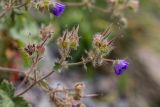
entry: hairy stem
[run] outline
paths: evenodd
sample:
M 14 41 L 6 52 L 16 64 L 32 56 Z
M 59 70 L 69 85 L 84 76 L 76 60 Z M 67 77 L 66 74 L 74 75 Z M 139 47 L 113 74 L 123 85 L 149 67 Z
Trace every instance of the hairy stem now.
M 34 86 L 41 81 L 45 79 L 55 72 L 56 71 L 52 71 L 50 72 L 38 80 L 37 81 L 35 80 L 30 86 L 20 93 L 15 96 L 20 96 L 26 93 L 27 92 Z
M 22 70 L 18 69 L 10 68 L 4 67 L 0 67 L 0 71 L 4 72 L 2 71 L 9 72 L 13 72 L 24 73 L 20 71 Z
M 87 61 L 83 61 L 72 63 L 68 63 L 67 66 L 72 67 L 70 66 L 74 66 L 83 65 L 84 63 L 88 63 L 92 61 L 90 60 L 85 60 Z

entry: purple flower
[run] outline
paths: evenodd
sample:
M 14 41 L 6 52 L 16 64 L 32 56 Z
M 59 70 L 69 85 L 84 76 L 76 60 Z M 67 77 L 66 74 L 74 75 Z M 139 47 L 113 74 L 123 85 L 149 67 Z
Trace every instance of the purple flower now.
M 118 60 L 116 64 L 114 65 L 114 69 L 116 74 L 119 75 L 123 74 L 124 71 L 128 69 L 129 65 L 128 61 L 126 60 Z
M 56 2 L 54 7 L 50 9 L 52 10 L 50 10 L 51 12 L 52 13 L 56 16 L 62 16 L 60 15 L 64 12 L 65 8 L 65 5 L 61 3 Z

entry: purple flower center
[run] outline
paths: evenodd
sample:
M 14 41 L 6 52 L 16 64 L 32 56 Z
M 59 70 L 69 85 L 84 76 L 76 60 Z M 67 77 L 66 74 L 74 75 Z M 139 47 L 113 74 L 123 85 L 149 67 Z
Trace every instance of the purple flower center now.
M 119 75 L 123 74 L 124 71 L 128 69 L 129 65 L 128 61 L 126 60 L 119 60 L 117 64 L 114 65 L 114 70 L 117 75 Z
M 52 14 L 53 13 L 55 16 L 62 16 L 60 15 L 64 12 L 65 8 L 65 5 L 61 3 L 56 3 L 54 7 L 50 10 Z

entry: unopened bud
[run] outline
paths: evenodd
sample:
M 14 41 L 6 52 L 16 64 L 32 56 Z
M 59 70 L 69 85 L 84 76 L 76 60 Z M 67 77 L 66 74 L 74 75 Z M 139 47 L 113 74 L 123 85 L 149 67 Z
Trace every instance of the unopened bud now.
M 48 27 L 43 27 L 40 31 L 40 37 L 43 41 L 44 40 L 49 36 L 50 37 L 52 35 L 53 31 L 52 29 L 51 31 L 52 27 L 51 25 L 46 26 Z
M 26 45 L 28 46 L 23 49 L 30 55 L 32 55 L 35 51 L 35 44 L 28 44 L 30 45 Z
M 37 51 L 39 55 L 40 55 L 44 54 L 45 50 L 45 47 L 43 46 L 37 45 L 36 48 Z

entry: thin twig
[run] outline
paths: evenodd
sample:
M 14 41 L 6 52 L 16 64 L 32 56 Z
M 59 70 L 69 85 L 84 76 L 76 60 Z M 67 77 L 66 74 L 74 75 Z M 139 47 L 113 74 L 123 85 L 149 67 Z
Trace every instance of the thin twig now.
M 48 35 L 43 41 L 40 45 L 41 48 L 47 41 L 51 36 L 52 35 Z
M 53 71 L 49 72 L 49 73 L 38 80 L 33 82 L 30 86 L 20 93 L 15 96 L 20 96 L 26 93 L 27 92 L 34 86 L 39 82 L 45 79 L 55 72 L 56 71 Z
M 92 8 L 103 13 L 108 13 L 110 12 L 106 9 L 98 7 L 94 5 L 91 5 L 91 9 Z
M 116 60 L 110 59 L 103 58 L 104 61 L 108 62 L 112 62 L 112 63 Z
M 85 60 L 87 61 L 83 61 L 72 63 L 68 63 L 67 66 L 69 67 L 82 65 L 85 63 L 88 63 L 92 61 L 90 60 Z M 103 58 L 104 61 L 109 62 L 114 62 L 116 60 Z
M 29 69 L 28 74 L 27 72 L 24 78 L 17 88 L 20 88 L 27 80 L 31 72 L 35 70 L 34 69 L 36 65 L 38 62 L 37 60 L 36 62 L 32 64 L 30 70 Z
M 13 72 L 24 73 L 20 71 L 22 70 L 19 69 L 11 68 L 4 67 L 0 67 L 0 71 L 9 72 Z
M 92 61 L 90 60 L 85 60 L 87 61 L 83 61 L 72 63 L 68 63 L 67 66 L 69 67 L 74 66 L 83 65 L 84 63 L 88 63 Z
M 81 96 L 84 98 L 94 97 L 101 96 L 98 94 L 89 94 L 91 95 L 87 95 Z
M 31 85 L 22 92 L 16 95 L 16 97 L 20 96 L 24 94 L 30 90 L 36 83 L 37 82 L 33 82 Z

